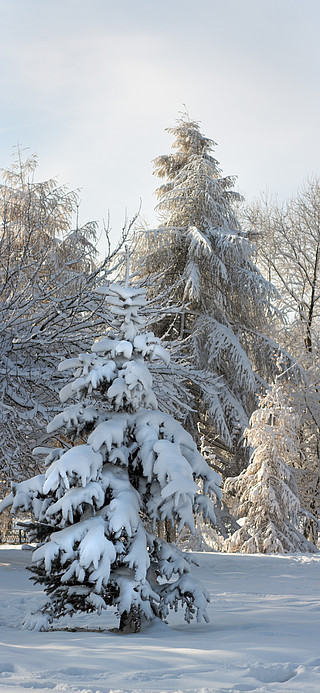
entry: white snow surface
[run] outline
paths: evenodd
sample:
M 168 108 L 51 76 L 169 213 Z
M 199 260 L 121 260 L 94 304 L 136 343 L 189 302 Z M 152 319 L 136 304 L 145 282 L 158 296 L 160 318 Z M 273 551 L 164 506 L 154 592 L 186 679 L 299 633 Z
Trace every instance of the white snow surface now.
M 199 553 L 193 555 L 200 565 L 192 571 L 210 593 L 209 624 L 193 622 L 189 625 L 184 622 L 182 611 L 169 616 L 169 626 L 161 622 L 152 623 L 143 633 L 126 635 L 112 632 L 117 622 L 111 610 L 99 616 L 87 614 L 57 621 L 53 630 L 46 632 L 32 632 L 21 629 L 26 613 L 36 608 L 42 598 L 41 590 L 30 581 L 25 566 L 31 562 L 31 551 L 2 544 L 0 548 L 0 693 L 23 693 L 30 689 L 42 693 L 189 693 L 272 693 L 320 693 L 320 602 L 319 589 L 320 555 L 279 555 Z

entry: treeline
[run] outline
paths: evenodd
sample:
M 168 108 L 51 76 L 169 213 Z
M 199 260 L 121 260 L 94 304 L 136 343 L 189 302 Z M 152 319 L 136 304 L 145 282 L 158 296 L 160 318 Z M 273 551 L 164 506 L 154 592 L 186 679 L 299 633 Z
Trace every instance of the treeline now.
M 142 309 L 149 329 L 166 342 L 172 362 L 153 365 L 154 390 L 161 410 L 175 416 L 192 435 L 209 465 L 223 476 L 224 492 L 215 529 L 204 520 L 197 520 L 195 539 L 168 523 L 158 529 L 172 541 L 222 550 L 273 552 L 316 550 L 318 539 L 319 497 L 319 321 L 320 181 L 312 178 L 293 200 L 283 203 L 265 197 L 248 207 L 234 188 L 235 178 L 223 175 L 214 154 L 215 143 L 202 134 L 198 123 L 184 116 L 169 132 L 173 137 L 173 153 L 156 158 L 153 171 L 163 182 L 157 191 L 158 228 L 144 228 L 137 220 L 123 231 L 118 247 L 101 263 L 96 254 L 97 225 L 91 222 L 80 228 L 77 223 L 78 197 L 54 180 L 36 183 L 37 157 L 24 159 L 20 151 L 13 166 L 2 174 L 0 190 L 0 318 L 1 324 L 0 415 L 1 498 L 12 484 L 42 470 L 33 449 L 41 453 L 51 442 L 45 426 L 60 409 L 59 393 L 65 382 L 64 373 L 56 370 L 60 361 L 88 350 L 94 338 L 104 333 L 106 324 L 111 330 L 114 319 L 98 288 L 125 275 L 124 245 L 129 243 L 131 282 L 147 290 L 148 304 Z

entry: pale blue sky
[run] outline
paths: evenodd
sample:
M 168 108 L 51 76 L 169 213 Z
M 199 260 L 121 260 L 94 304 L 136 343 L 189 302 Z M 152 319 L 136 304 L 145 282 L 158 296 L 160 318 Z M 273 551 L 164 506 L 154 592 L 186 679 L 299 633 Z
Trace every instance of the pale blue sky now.
M 58 176 L 60 182 L 81 190 L 81 222 L 96 218 L 100 223 L 110 210 L 114 238 L 119 231 L 127 208 L 129 217 L 133 215 L 142 197 L 142 214 L 151 223 L 155 221 L 153 192 L 158 183 L 152 175 L 152 158 L 169 151 L 172 139 L 163 129 L 173 125 L 185 103 L 191 117 L 201 122 L 202 131 L 218 143 L 215 153 L 224 173 L 238 176 L 237 187 L 249 201 L 266 189 L 283 197 L 291 195 L 308 175 L 320 174 L 319 124 L 320 120 L 320 1 L 315 0 L 164 0 L 157 2 L 151 0 L 0 0 L 0 90 L 1 96 L 0 147 L 0 166 L 5 167 L 10 163 L 12 148 L 18 141 L 39 155 L 41 177 Z

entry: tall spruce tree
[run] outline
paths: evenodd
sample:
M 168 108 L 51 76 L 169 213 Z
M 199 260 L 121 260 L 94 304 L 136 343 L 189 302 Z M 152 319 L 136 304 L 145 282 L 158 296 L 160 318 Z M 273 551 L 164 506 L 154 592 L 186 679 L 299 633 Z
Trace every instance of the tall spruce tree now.
M 46 473 L 15 485 L 11 495 L 0 504 L 0 510 L 11 504 L 13 512 L 32 512 L 37 530 L 45 539 L 32 555 L 34 579 L 45 587 L 49 599 L 28 625 L 45 630 L 54 618 L 80 611 L 100 611 L 110 605 L 115 607 L 120 618 L 120 630 L 138 631 L 145 621 L 155 617 L 166 618 L 169 608 L 183 604 L 187 622 L 196 614 L 198 619 L 205 618 L 208 595 L 189 575 L 191 560 L 176 548 L 154 534 L 157 523 L 164 520 L 194 529 L 194 513 L 200 512 L 214 521 L 214 502 L 219 494 L 219 475 L 206 464 L 192 438 L 172 416 L 158 410 L 148 363 L 159 360 L 168 361 L 168 354 L 151 332 L 138 333 L 143 321 L 138 311 L 145 305 L 144 290 L 126 285 L 112 284 L 102 289 L 113 316 L 113 327 L 93 345 L 92 351 L 62 362 L 60 370 L 74 369 L 74 378 L 60 391 L 61 402 L 78 399 L 55 417 L 47 429 L 60 443 L 48 450 Z
M 217 435 L 234 454 L 256 403 L 256 394 L 268 379 L 287 365 L 287 358 L 282 352 L 282 362 L 278 360 L 279 352 L 278 346 L 263 334 L 265 323 L 273 313 L 273 288 L 263 277 L 252 261 L 252 245 L 242 230 L 235 210 L 242 197 L 233 190 L 234 178 L 222 176 L 218 163 L 212 154 L 215 143 L 201 133 L 198 123 L 183 116 L 174 128 L 167 131 L 175 137 L 174 145 L 175 152 L 155 159 L 155 174 L 166 181 L 156 192 L 161 223 L 158 228 L 139 232 L 137 238 L 140 274 L 148 278 L 151 292 L 163 292 L 169 305 L 182 306 L 155 326 L 156 333 L 186 339 L 186 351 L 192 364 L 220 378 L 220 408 L 213 408 L 208 416 L 209 405 L 199 399 L 199 412 L 208 443 L 208 431 L 217 443 Z

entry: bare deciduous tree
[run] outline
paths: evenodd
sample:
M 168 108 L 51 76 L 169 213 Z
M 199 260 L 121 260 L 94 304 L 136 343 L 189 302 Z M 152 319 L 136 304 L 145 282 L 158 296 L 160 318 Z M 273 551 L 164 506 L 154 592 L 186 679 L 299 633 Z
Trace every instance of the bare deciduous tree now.
M 78 196 L 53 180 L 35 182 L 37 160 L 35 156 L 24 159 L 19 149 L 12 168 L 2 171 L 2 182 L 0 186 L 0 442 L 0 485 L 5 489 L 12 480 L 20 480 L 29 468 L 37 467 L 30 451 L 43 435 L 48 418 L 58 403 L 57 391 L 61 385 L 56 374 L 56 366 L 63 354 L 72 354 L 85 344 L 86 334 L 92 336 L 92 327 L 98 328 L 101 301 L 93 290 L 99 276 L 105 274 L 107 262 L 96 266 L 96 223 L 90 223 L 72 230 L 72 223 L 77 211 Z
M 257 202 L 246 212 L 249 228 L 254 228 L 256 233 L 257 262 L 265 275 L 276 287 L 279 293 L 279 307 L 284 317 L 284 322 L 273 324 L 272 335 L 276 341 L 288 350 L 304 369 L 304 376 L 298 384 L 294 379 L 288 381 L 288 387 L 291 383 L 291 403 L 300 420 L 300 473 L 297 469 L 297 477 L 302 503 L 313 513 L 318 514 L 320 497 L 319 472 L 320 442 L 319 436 L 320 420 L 320 381 L 319 358 L 320 344 L 319 339 L 320 317 L 320 179 L 314 178 L 307 182 L 295 197 L 284 203 L 280 203 L 265 196 L 261 201 Z

